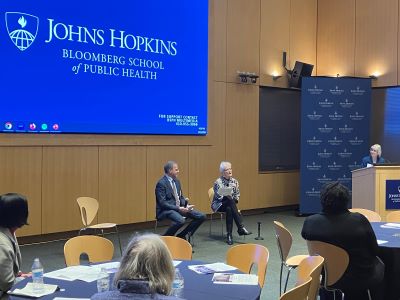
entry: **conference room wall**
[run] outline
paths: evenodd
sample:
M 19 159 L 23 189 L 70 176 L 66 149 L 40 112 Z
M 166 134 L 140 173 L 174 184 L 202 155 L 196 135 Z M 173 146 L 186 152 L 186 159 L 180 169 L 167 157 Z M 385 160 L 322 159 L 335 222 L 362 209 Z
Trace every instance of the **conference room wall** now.
M 398 44 L 399 38 L 399 0 L 380 1 L 366 0 L 342 0 L 336 1 L 318 0 L 318 23 L 317 46 L 317 75 L 321 75 L 362 76 L 367 77 L 375 73 L 379 75 L 378 79 L 372 81 L 373 87 L 398 85 L 399 64 L 398 59 L 399 48 Z
M 115 222 L 121 224 L 154 220 L 155 208 L 154 185 L 163 173 L 162 167 L 166 160 L 173 159 L 179 161 L 184 192 L 200 210 L 209 211 L 208 189 L 218 175 L 218 163 L 225 158 L 232 161 L 235 175 L 241 182 L 242 198 L 239 207 L 243 209 L 253 209 L 298 203 L 298 172 L 258 174 L 258 83 L 253 85 L 240 84 L 236 76 L 236 70 L 260 72 L 260 14 L 261 0 L 251 0 L 248 10 L 242 6 L 248 1 L 214 0 L 210 3 L 210 23 L 219 28 L 210 27 L 210 62 L 208 111 L 209 119 L 209 134 L 205 136 L 174 136 L 94 135 L 0 134 L 0 161 L 7 162 L 0 188 L 1 193 L 16 191 L 26 194 L 30 201 L 30 226 L 17 233 L 22 236 L 75 230 L 82 227 L 76 200 L 78 196 L 92 196 L 100 201 L 100 212 L 95 222 Z M 272 16 L 276 13 L 272 8 L 266 15 Z

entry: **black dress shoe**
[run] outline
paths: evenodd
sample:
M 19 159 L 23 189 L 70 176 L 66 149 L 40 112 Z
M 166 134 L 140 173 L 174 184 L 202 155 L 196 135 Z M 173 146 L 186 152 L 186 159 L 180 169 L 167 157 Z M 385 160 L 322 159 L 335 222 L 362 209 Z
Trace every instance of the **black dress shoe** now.
M 241 236 L 245 235 L 249 235 L 253 233 L 249 231 L 244 227 L 242 227 L 238 229 L 238 234 Z
M 226 242 L 228 245 L 232 245 L 233 243 L 232 234 L 230 233 L 227 234 L 227 238 Z

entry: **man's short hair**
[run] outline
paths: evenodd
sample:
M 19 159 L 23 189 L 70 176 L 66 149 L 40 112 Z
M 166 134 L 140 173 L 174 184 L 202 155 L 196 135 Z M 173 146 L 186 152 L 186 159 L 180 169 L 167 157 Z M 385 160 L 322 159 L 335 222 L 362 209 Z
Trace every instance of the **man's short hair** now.
M 338 181 L 334 181 L 323 186 L 321 190 L 320 197 L 322 207 L 322 211 L 326 213 L 337 213 L 345 211 L 348 209 L 348 204 L 350 200 L 350 194 L 348 189 Z
M 165 174 L 168 174 L 170 170 L 172 170 L 174 165 L 177 164 L 175 161 L 168 161 L 164 166 L 164 170 Z
M 22 195 L 15 193 L 8 193 L 0 196 L 0 227 L 9 228 L 19 228 L 23 226 L 23 225 L 27 225 L 28 213 L 28 205 L 26 197 Z

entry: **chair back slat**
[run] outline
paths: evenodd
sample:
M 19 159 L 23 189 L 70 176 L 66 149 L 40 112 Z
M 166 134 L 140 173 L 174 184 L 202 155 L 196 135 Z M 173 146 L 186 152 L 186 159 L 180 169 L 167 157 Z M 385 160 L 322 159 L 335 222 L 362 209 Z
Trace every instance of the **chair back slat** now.
M 297 279 L 296 286 L 302 284 L 307 281 L 310 276 L 312 279 L 308 295 L 308 300 L 316 300 L 317 298 L 319 288 L 320 284 L 320 277 L 324 261 L 324 257 L 317 255 L 319 256 L 310 256 L 302 260 L 297 269 L 298 274 Z
M 288 291 L 280 297 L 280 300 L 307 300 L 308 298 L 308 294 L 312 280 L 310 276 L 306 281 L 299 285 Z
M 291 234 L 289 230 L 281 223 L 277 221 L 274 221 L 275 232 L 279 250 L 281 258 L 282 261 L 286 261 L 286 260 L 288 256 L 292 245 L 293 239 Z
M 191 260 L 192 258 L 192 247 L 190 243 L 183 239 L 173 236 L 161 236 L 162 239 L 165 243 L 170 252 L 173 259 L 176 260 Z
M 89 197 L 80 197 L 76 199 L 79 207 L 82 219 L 82 221 L 85 227 L 89 226 L 92 223 L 96 216 L 99 208 L 99 204 L 97 200 L 95 198 Z
M 353 209 L 349 209 L 349 211 L 354 213 L 356 212 L 361 214 L 365 216 L 369 221 L 370 222 L 381 222 L 381 216 L 376 212 L 371 210 L 360 208 L 351 208 Z

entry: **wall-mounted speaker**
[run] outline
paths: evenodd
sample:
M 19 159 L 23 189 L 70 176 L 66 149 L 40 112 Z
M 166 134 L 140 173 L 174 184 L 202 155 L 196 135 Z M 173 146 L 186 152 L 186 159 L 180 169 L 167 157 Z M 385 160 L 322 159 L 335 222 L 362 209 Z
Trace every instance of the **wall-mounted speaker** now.
M 297 61 L 296 60 L 294 68 L 291 73 L 291 75 L 289 79 L 289 86 L 292 87 L 301 88 L 302 77 L 304 77 L 311 76 L 312 72 L 314 66 L 313 65 Z

